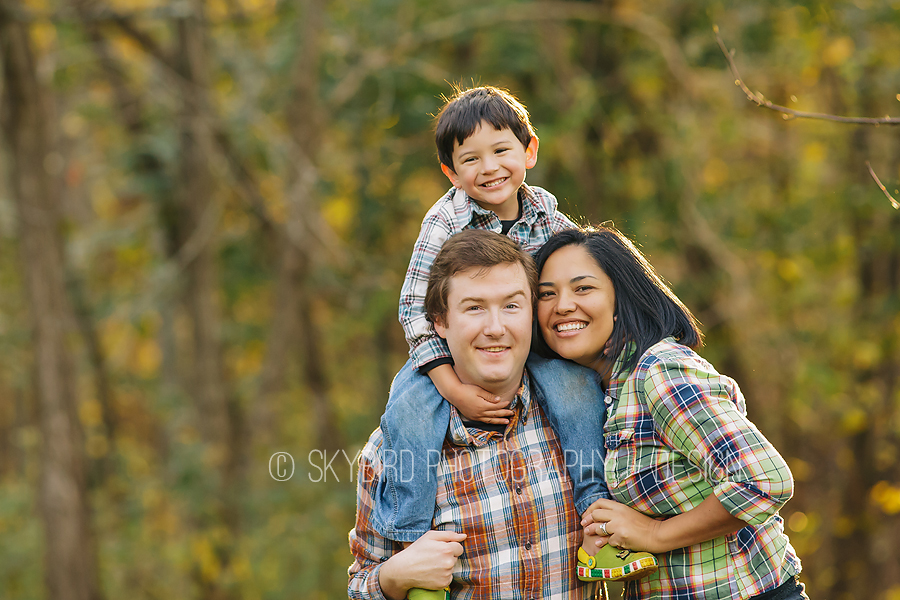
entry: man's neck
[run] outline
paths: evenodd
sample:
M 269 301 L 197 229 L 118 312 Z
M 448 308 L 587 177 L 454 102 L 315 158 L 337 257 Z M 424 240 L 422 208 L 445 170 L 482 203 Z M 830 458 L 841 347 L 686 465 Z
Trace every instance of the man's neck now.
M 512 402 L 521 387 L 522 377 L 520 376 L 514 383 L 499 385 L 497 387 L 486 385 L 483 383 L 474 383 L 474 385 L 478 385 L 487 391 L 501 398 L 500 404 L 504 406 Z

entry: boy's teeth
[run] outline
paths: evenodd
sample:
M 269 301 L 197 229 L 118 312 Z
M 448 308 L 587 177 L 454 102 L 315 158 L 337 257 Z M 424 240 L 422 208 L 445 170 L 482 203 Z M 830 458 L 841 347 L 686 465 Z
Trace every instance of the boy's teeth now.
M 491 182 L 483 184 L 484 187 L 494 187 L 501 184 L 507 179 L 505 177 L 504 179 L 498 180 Z
M 488 348 L 484 348 L 485 351 L 490 352 L 501 352 L 506 348 L 502 347 L 490 347 Z
M 587 325 L 582 322 L 572 322 L 570 323 L 561 324 L 557 326 L 557 331 L 563 332 L 576 330 L 583 329 Z

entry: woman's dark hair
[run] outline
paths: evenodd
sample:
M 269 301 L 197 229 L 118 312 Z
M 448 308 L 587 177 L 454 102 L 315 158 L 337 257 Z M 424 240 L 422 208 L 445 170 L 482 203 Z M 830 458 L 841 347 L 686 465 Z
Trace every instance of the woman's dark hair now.
M 615 310 L 616 318 L 611 335 L 610 357 L 618 357 L 628 342 L 636 343 L 636 351 L 627 358 L 623 368 L 626 372 L 633 369 L 642 355 L 653 345 L 671 335 L 681 344 L 696 349 L 703 345 L 703 336 L 696 318 L 672 291 L 636 246 L 623 234 L 614 228 L 600 225 L 595 227 L 586 226 L 562 231 L 555 234 L 544 244 L 535 257 L 539 274 L 550 256 L 559 249 L 571 245 L 581 245 L 613 282 L 616 305 Z M 536 325 L 533 338 L 535 351 L 545 356 L 558 357 L 547 345 Z

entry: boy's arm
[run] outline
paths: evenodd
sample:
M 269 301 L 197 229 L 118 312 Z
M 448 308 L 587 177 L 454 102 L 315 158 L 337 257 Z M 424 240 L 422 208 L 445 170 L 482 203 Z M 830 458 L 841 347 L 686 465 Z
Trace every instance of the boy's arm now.
M 430 369 L 427 373 L 442 397 L 456 407 L 465 420 L 474 420 L 494 424 L 508 424 L 513 411 L 499 404 L 500 398 L 478 386 L 465 384 L 460 381 L 453 367 L 449 364 L 442 364 Z
M 415 244 L 401 291 L 399 306 L 399 319 L 410 347 L 410 357 L 414 368 L 418 369 L 438 359 L 449 358 L 450 354 L 445 342 L 436 333 L 432 325 L 425 316 L 424 303 L 429 275 L 433 261 L 443 244 L 454 232 L 449 222 L 437 211 L 433 209 L 426 216 Z

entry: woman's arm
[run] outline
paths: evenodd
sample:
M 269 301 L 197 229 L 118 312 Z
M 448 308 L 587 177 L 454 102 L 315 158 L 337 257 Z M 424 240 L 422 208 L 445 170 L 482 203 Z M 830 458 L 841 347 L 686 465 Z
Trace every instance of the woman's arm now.
M 661 553 L 696 544 L 732 533 L 744 527 L 746 523 L 730 514 L 713 494 L 698 505 L 686 512 L 664 520 L 656 520 L 615 501 L 602 499 L 594 503 L 585 514 L 582 525 L 586 525 L 585 532 L 599 537 L 598 548 L 608 543 L 618 547 L 655 553 Z M 606 528 L 610 536 L 603 536 L 599 523 L 607 523 Z

